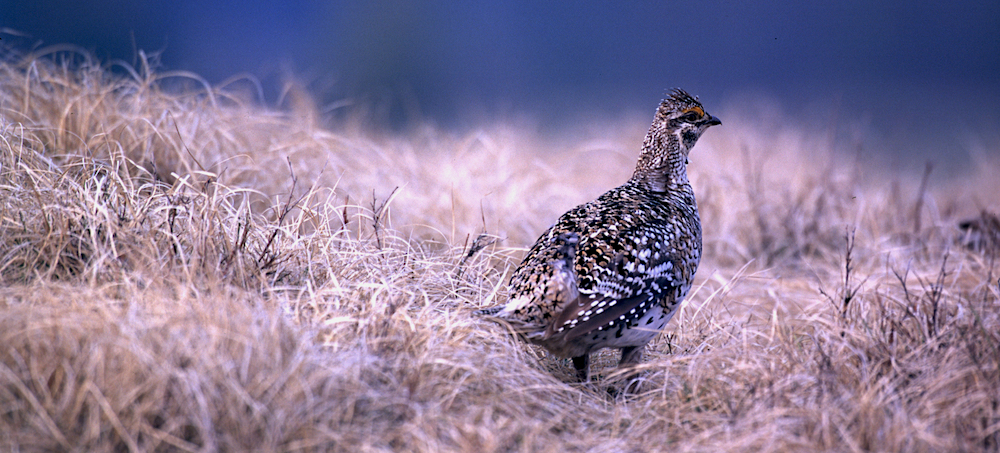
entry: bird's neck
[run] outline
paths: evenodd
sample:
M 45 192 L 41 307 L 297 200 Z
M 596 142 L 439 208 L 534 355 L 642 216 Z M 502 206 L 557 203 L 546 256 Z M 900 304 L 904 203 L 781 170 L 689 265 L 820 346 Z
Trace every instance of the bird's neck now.
M 644 142 L 643 149 L 633 175 L 632 180 L 653 192 L 665 192 L 691 190 L 687 174 L 687 158 L 680 142 L 677 137 L 654 134 L 652 130 Z

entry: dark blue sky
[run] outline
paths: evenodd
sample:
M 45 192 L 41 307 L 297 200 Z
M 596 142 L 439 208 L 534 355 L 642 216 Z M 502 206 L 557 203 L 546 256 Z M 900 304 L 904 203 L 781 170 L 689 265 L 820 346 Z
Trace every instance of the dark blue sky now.
M 557 124 L 591 112 L 651 111 L 666 89 L 680 86 L 702 97 L 709 106 L 740 102 L 749 92 L 778 101 L 790 116 L 811 120 L 866 118 L 871 127 L 903 146 L 947 146 L 958 135 L 978 134 L 996 143 L 1000 121 L 1000 7 L 999 1 L 879 2 L 852 0 L 825 3 L 784 0 L 770 2 L 722 1 L 683 2 L 511 1 L 424 2 L 411 0 L 265 2 L 261 0 L 89 0 L 0 0 L 0 27 L 21 31 L 29 37 L 2 36 L 4 41 L 21 45 L 72 43 L 93 51 L 98 57 L 133 60 L 133 48 L 160 51 L 164 68 L 190 70 L 216 83 L 243 71 L 264 80 L 271 103 L 283 70 L 302 78 L 324 103 L 348 97 L 389 106 L 395 122 L 426 118 L 448 127 L 473 128 L 476 121 L 524 112 Z

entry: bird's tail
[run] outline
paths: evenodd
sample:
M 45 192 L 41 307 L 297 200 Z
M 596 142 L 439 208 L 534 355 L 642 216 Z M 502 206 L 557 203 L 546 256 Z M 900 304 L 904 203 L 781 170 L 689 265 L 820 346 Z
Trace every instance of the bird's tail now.
M 473 313 L 478 316 L 494 316 L 501 311 L 502 311 L 505 306 L 503 305 L 499 305 L 497 306 L 491 307 L 484 309 L 474 311 Z

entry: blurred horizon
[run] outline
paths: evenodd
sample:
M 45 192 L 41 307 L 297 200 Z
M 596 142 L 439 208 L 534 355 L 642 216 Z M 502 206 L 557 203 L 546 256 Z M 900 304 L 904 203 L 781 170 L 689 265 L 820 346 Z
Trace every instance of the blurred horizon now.
M 265 105 L 277 103 L 284 77 L 300 79 L 322 108 L 347 102 L 372 108 L 387 126 L 397 130 L 428 121 L 451 130 L 469 130 L 483 122 L 530 118 L 542 131 L 571 129 L 577 122 L 652 111 L 667 89 L 678 86 L 701 97 L 709 111 L 755 109 L 750 101 L 774 104 L 777 112 L 803 124 L 865 130 L 866 137 L 906 158 L 965 158 L 976 146 L 995 153 L 1000 142 L 1000 3 L 975 1 L 871 4 L 856 0 L 827 5 L 805 5 L 787 0 L 764 4 L 724 1 L 701 3 L 642 2 L 618 6 L 597 1 L 536 3 L 471 1 L 450 7 L 411 0 L 355 2 L 309 0 L 278 5 L 260 0 L 145 1 L 95 0 L 83 4 L 64 0 L 14 0 L 0 6 L 3 45 L 23 50 L 57 44 L 76 44 L 103 60 L 134 61 L 138 50 L 158 54 L 163 69 L 192 71 L 214 84 L 246 72 L 263 82 Z

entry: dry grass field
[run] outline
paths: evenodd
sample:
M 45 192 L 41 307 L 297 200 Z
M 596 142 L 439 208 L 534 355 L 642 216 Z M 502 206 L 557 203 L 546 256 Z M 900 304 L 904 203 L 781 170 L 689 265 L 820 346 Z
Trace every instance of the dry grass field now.
M 117 72 L 79 53 L 51 50 L 28 56 L 7 53 L 0 67 L 0 451 L 57 451 L 427 451 L 997 451 L 1000 447 L 1000 185 L 1000 152 L 973 148 L 973 163 L 954 175 L 924 174 L 922 161 L 894 167 L 864 143 L 802 125 L 763 105 L 721 106 L 702 100 L 725 124 L 709 130 L 692 153 L 690 172 L 702 215 L 706 249 L 691 297 L 647 351 L 637 391 L 623 394 L 614 350 L 597 355 L 590 384 L 575 384 L 571 365 L 509 336 L 503 327 L 474 317 L 471 311 L 506 300 L 506 279 L 526 249 L 560 213 L 627 180 L 658 99 L 651 99 L 648 114 L 583 125 L 577 133 L 553 138 L 526 127 L 492 124 L 459 136 L 428 126 L 397 134 L 375 133 L 358 119 L 325 126 L 307 94 L 290 88 L 279 109 L 264 109 L 245 93 L 246 80 L 209 88 L 194 75 L 119 65 Z

